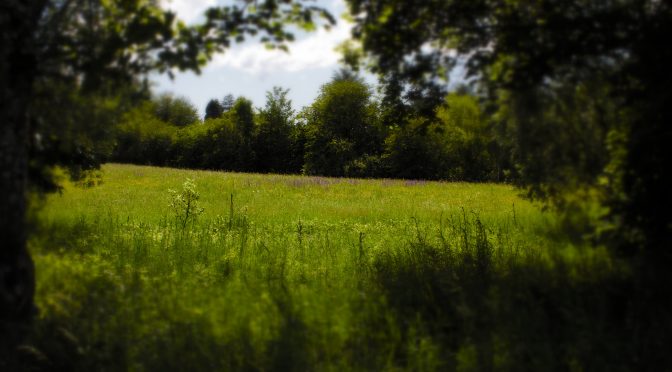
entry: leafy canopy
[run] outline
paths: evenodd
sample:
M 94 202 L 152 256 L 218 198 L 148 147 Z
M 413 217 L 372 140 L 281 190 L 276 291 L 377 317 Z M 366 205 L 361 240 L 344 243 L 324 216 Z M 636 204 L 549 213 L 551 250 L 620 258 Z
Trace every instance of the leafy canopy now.
M 43 190 L 55 187 L 49 175 L 49 165 L 66 166 L 77 173 L 81 169 L 95 168 L 109 156 L 109 132 L 122 113 L 148 96 L 147 82 L 142 80 L 150 70 L 172 74 L 174 70 L 192 70 L 197 72 L 215 53 L 222 52 L 232 44 L 254 36 L 270 47 L 283 48 L 294 39 L 288 25 L 309 28 L 320 18 L 331 24 L 335 20 L 322 9 L 304 1 L 235 1 L 230 5 L 210 8 L 205 13 L 201 24 L 185 25 L 173 12 L 164 10 L 158 0 L 47 0 L 20 2 L 3 2 L 2 12 L 9 17 L 0 19 L 5 41 L 16 40 L 17 47 L 30 57 L 21 68 L 35 68 L 30 74 L 34 93 L 30 98 L 31 138 L 38 139 L 31 142 L 31 181 Z M 163 120 L 177 126 L 186 126 L 198 120 L 198 115 L 191 104 L 180 98 L 162 96 L 157 99 L 157 115 Z M 31 15 L 37 17 L 27 36 L 9 21 L 14 18 L 29 24 Z M 232 104 L 226 103 L 222 111 L 230 109 Z M 54 113 L 57 107 L 62 112 Z
M 671 185 L 666 180 L 666 160 L 672 157 L 669 144 L 672 139 L 668 126 L 672 119 L 668 113 L 672 98 L 670 93 L 672 52 L 666 35 L 672 34 L 672 5 L 669 1 L 647 0 L 539 0 L 422 0 L 410 2 L 398 0 L 347 0 L 356 25 L 353 32 L 371 61 L 370 68 L 381 76 L 391 94 L 425 99 L 436 103 L 446 90 L 449 71 L 460 64 L 486 100 L 488 110 L 514 138 L 516 160 L 521 169 L 522 179 L 534 195 L 559 201 L 567 190 L 596 186 L 612 212 L 613 221 L 624 234 L 614 231 L 621 241 L 664 246 L 669 242 L 669 223 L 651 211 L 671 208 L 667 194 Z

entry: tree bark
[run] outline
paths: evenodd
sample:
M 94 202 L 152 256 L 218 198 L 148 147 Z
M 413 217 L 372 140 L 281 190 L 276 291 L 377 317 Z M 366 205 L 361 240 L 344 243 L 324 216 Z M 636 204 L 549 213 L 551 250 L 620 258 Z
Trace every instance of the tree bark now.
M 16 348 L 22 341 L 28 330 L 35 311 L 33 298 L 35 283 L 33 262 L 26 248 L 27 232 L 26 224 L 29 127 L 28 106 L 30 102 L 33 84 L 37 70 L 34 34 L 41 14 L 47 1 L 41 0 L 32 1 L 6 0 L 0 4 L 0 219 L 0 336 L 0 368 L 13 365 L 12 360 L 16 360 Z

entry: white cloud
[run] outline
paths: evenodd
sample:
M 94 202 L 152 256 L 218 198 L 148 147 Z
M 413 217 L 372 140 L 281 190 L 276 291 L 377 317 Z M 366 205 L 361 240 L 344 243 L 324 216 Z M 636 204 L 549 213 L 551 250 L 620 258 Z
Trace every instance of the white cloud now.
M 336 65 L 340 56 L 335 50 L 336 46 L 350 37 L 352 25 L 344 20 L 340 20 L 330 31 L 320 28 L 316 32 L 310 33 L 294 42 L 289 44 L 289 52 L 284 52 L 280 50 L 268 50 L 260 43 L 251 42 L 243 45 L 235 45 L 223 54 L 217 56 L 209 63 L 208 68 L 227 67 L 259 76 L 282 72 L 297 72 L 309 69 L 315 69 L 331 67 Z M 174 11 L 180 19 L 188 23 L 193 23 L 200 17 L 207 8 L 218 5 L 221 1 L 215 0 L 160 0 L 163 7 Z M 324 5 L 337 17 L 345 8 L 344 0 L 322 0 Z
M 281 72 L 297 72 L 309 69 L 314 69 L 330 67 L 336 65 L 340 56 L 335 50 L 336 46 L 350 37 L 351 26 L 353 25 L 341 19 L 330 31 L 321 29 L 289 44 L 289 52 L 284 52 L 280 50 L 268 50 L 262 44 L 257 43 L 233 47 L 222 55 L 217 55 L 210 64 L 211 68 L 226 67 L 241 70 L 254 75 L 264 75 Z
M 202 13 L 208 8 L 217 4 L 217 0 L 161 0 L 161 4 L 165 9 L 169 9 L 173 11 L 177 14 L 178 18 L 188 23 L 195 22 Z

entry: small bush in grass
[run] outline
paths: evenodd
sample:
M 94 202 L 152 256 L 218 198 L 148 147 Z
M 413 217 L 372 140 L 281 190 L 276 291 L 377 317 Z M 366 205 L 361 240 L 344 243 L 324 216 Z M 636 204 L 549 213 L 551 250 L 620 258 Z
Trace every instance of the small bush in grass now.
M 195 220 L 204 210 L 199 204 L 200 195 L 196 190 L 196 185 L 193 179 L 187 178 L 183 184 L 182 191 L 178 192 L 175 190 L 169 190 L 171 197 L 170 206 L 173 210 L 176 218 L 177 224 L 185 229 L 188 223 Z

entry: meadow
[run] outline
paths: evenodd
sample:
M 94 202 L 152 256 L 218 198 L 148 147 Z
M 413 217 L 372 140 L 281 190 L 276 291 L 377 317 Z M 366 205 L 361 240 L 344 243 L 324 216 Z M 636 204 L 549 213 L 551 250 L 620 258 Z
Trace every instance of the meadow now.
M 605 250 L 564 234 L 562 218 L 521 197 L 520 191 L 509 185 L 334 178 L 214 172 L 109 164 L 102 166 L 102 183 L 88 187 L 65 182 L 63 191 L 41 201 L 33 213 L 33 231 L 29 245 L 36 264 L 38 320 L 25 359 L 30 368 L 54 370 L 155 370 L 298 371 L 387 370 L 440 371 L 505 370 L 623 370 L 629 342 L 619 328 L 619 293 L 625 274 Z M 185 180 L 192 179 L 202 212 L 185 217 L 183 209 L 170 207 L 176 196 L 185 193 Z

